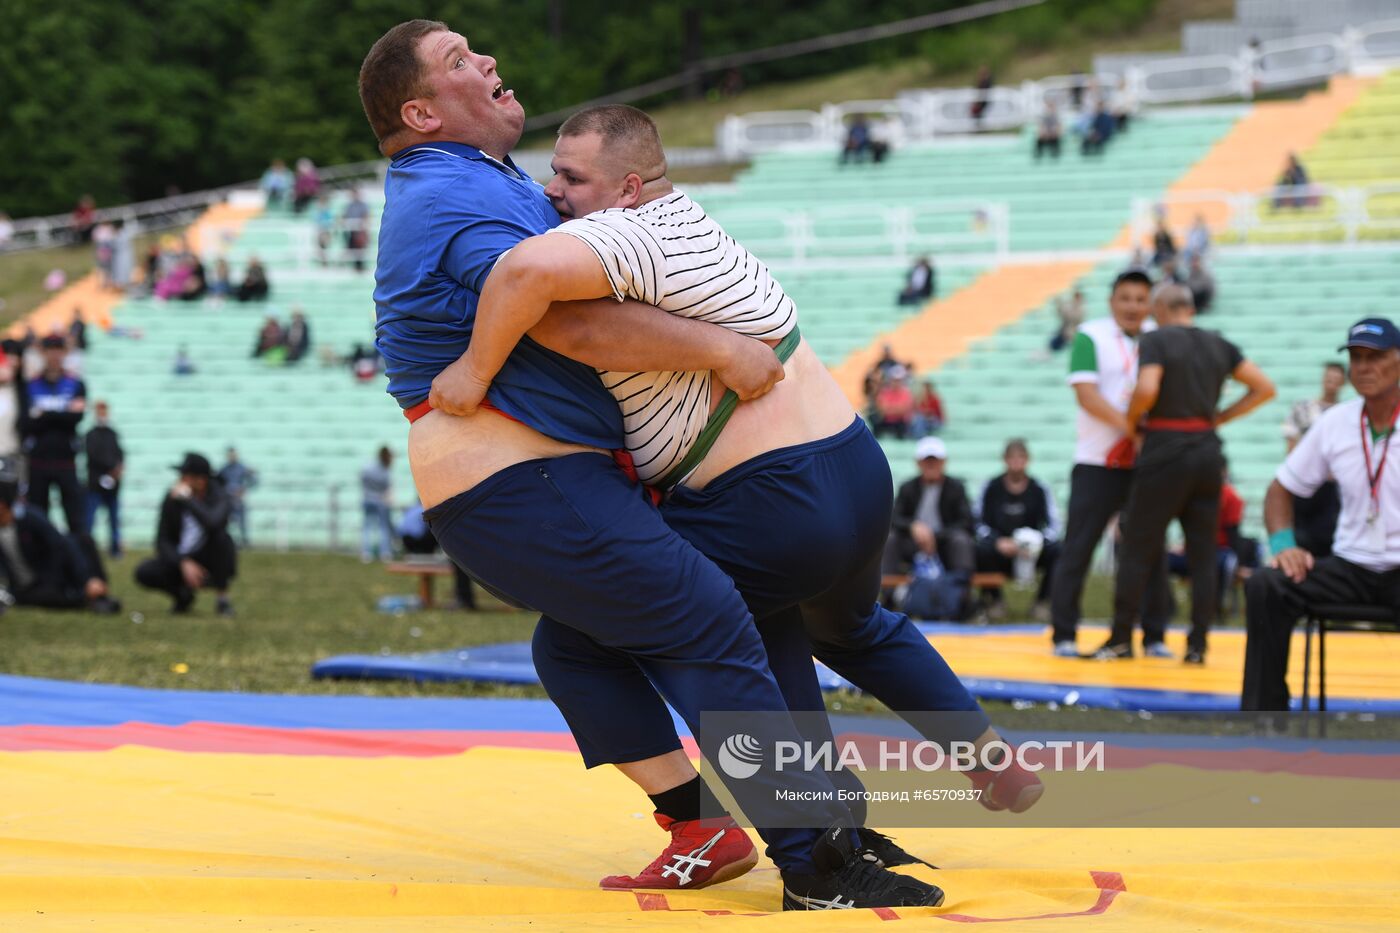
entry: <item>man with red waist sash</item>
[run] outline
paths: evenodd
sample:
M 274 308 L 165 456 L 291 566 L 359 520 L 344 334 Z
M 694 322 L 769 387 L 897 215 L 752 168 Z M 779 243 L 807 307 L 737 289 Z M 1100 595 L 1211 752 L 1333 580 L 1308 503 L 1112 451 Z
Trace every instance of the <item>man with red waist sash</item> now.
M 1152 292 L 1152 313 L 1160 328 L 1140 339 L 1139 375 L 1127 415 L 1130 437 L 1143 437 L 1134 482 L 1122 519 L 1122 543 L 1115 587 L 1113 626 L 1107 643 L 1094 655 L 1102 661 L 1133 657 L 1132 638 L 1151 568 L 1160 562 L 1167 528 L 1174 518 L 1182 524 L 1192 584 L 1192 621 L 1185 662 L 1204 664 L 1207 637 L 1216 609 L 1216 538 L 1224 456 L 1216 428 L 1261 406 L 1276 394 L 1273 384 L 1235 345 L 1217 334 L 1194 327 L 1195 309 L 1190 291 L 1183 286 L 1163 283 Z M 1247 393 L 1220 413 L 1216 411 L 1227 377 L 1245 384 Z

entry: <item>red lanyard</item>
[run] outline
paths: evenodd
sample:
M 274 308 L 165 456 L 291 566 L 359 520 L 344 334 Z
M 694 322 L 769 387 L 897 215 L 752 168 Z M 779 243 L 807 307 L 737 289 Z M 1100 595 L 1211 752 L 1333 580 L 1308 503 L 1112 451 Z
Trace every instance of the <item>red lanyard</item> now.
M 1124 332 L 1120 329 L 1114 333 L 1123 357 L 1123 369 L 1125 378 L 1131 379 L 1137 359 L 1137 344 L 1133 341 L 1124 339 Z
M 1373 519 L 1379 515 L 1379 503 L 1380 483 L 1387 461 L 1390 442 L 1395 432 L 1395 426 L 1400 417 L 1400 404 L 1397 405 L 1390 418 L 1390 426 L 1381 455 L 1374 474 L 1372 472 L 1370 448 L 1368 444 L 1369 420 L 1364 403 L 1361 408 L 1360 422 L 1361 444 L 1365 460 L 1365 466 L 1370 489 L 1371 505 L 1369 516 Z

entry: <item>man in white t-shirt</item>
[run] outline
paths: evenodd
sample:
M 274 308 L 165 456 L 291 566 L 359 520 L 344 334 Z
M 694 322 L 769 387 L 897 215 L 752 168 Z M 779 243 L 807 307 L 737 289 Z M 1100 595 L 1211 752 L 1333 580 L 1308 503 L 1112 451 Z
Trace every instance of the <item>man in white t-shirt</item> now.
M 1278 471 L 1265 497 L 1264 516 L 1274 557 L 1273 568 L 1253 574 L 1246 584 L 1247 648 L 1241 704 L 1243 710 L 1287 710 L 1290 697 L 1286 679 L 1291 629 L 1310 606 L 1329 603 L 1383 607 L 1400 614 L 1400 461 L 1400 444 L 1393 443 L 1400 411 L 1400 328 L 1385 318 L 1367 318 L 1352 326 L 1345 346 L 1350 358 L 1350 381 L 1361 398 L 1332 406 L 1308 431 Z M 1332 476 L 1340 487 L 1341 511 L 1331 557 L 1316 559 L 1294 541 L 1292 496 L 1311 496 Z
M 1336 483 L 1329 480 L 1310 498 L 1294 498 L 1295 531 L 1299 545 L 1317 557 L 1330 556 L 1337 522 L 1340 511 L 1340 499 Z M 1287 453 L 1291 453 L 1303 436 L 1327 411 L 1338 403 L 1341 390 L 1347 383 L 1346 367 L 1336 362 L 1325 363 L 1321 397 L 1300 400 L 1293 405 L 1282 427 Z
M 1132 478 L 1132 445 L 1127 440 L 1126 412 L 1137 380 L 1138 363 L 1137 342 L 1142 334 L 1156 327 L 1148 318 L 1152 281 L 1144 271 L 1127 270 L 1114 279 L 1109 298 L 1110 316 L 1081 324 L 1072 344 L 1068 380 L 1079 406 L 1075 454 L 1065 534 L 1051 589 L 1052 637 L 1056 656 L 1079 657 L 1076 639 L 1083 590 L 1095 548 L 1112 518 L 1126 504 Z M 1143 615 L 1144 649 L 1149 655 L 1166 648 L 1160 644 L 1170 614 L 1165 559 L 1150 577 Z

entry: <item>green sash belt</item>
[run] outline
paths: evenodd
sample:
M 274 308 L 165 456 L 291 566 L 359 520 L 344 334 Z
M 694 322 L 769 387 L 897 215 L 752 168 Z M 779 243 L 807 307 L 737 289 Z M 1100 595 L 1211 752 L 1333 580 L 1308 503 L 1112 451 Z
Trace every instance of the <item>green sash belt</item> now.
M 689 475 L 708 454 L 732 415 L 739 401 L 737 394 L 730 388 L 724 395 L 686 456 L 664 476 L 652 485 L 666 492 Z M 773 349 L 780 362 L 786 363 L 795 351 L 801 339 L 800 329 L 796 325 Z

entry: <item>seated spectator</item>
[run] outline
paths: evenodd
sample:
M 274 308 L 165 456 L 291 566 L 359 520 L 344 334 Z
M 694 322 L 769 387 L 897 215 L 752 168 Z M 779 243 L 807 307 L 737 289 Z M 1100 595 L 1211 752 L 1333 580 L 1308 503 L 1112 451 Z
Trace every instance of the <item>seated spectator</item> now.
M 195 374 L 196 368 L 188 352 L 188 348 L 184 345 L 180 345 L 177 349 L 173 367 L 173 374 L 177 376 L 185 376 Z
M 72 232 L 76 241 L 86 243 L 91 241 L 93 230 L 96 224 L 95 209 L 95 201 L 91 195 L 83 195 L 78 201 L 72 213 Z
M 929 256 L 921 256 L 906 274 L 906 283 L 897 300 L 899 305 L 922 304 L 936 296 L 936 273 Z
M 424 511 L 420 503 L 415 502 L 406 509 L 398 525 L 398 531 L 405 555 L 432 556 L 438 552 L 438 542 L 423 517 Z M 453 562 L 455 593 L 458 608 L 472 610 L 477 609 L 471 583 L 471 578 Z
M 913 421 L 915 409 L 915 398 L 908 384 L 908 371 L 901 366 L 890 370 L 885 381 L 876 394 L 875 401 L 876 420 L 872 430 L 877 438 L 890 433 L 901 440 L 908 437 Z
M 350 199 L 341 216 L 341 226 L 345 233 L 345 243 L 348 254 L 356 271 L 363 272 L 366 266 L 366 255 L 368 243 L 369 210 L 362 198 L 358 188 L 351 188 Z
M 1062 129 L 1059 114 L 1053 101 L 1047 100 L 1043 111 L 1037 122 L 1037 132 L 1034 153 L 1035 160 L 1039 161 L 1045 152 L 1049 152 L 1052 157 L 1058 160 L 1061 153 L 1061 145 Z
M 860 162 L 873 155 L 872 148 L 872 140 L 869 122 L 864 115 L 857 114 L 852 119 L 848 128 L 846 138 L 840 160 L 841 165 L 851 161 Z
M 1278 181 L 1273 201 L 1275 209 L 1290 208 L 1299 209 L 1316 205 L 1318 200 L 1310 188 L 1310 179 L 1296 153 L 1289 153 L 1285 169 Z
M 1237 575 L 1245 579 L 1259 566 L 1259 540 L 1242 535 L 1240 530 L 1245 510 L 1245 503 L 1228 479 L 1228 462 L 1223 472 L 1219 511 L 1217 540 L 1218 560 L 1217 566 L 1218 606 L 1223 608 L 1224 599 Z M 1189 564 L 1183 549 L 1177 548 L 1168 552 L 1168 568 L 1173 575 L 1186 579 L 1190 577 Z
M 1211 233 L 1203 215 L 1198 213 L 1195 217 L 1187 236 L 1183 252 L 1183 258 L 1189 263 L 1195 258 L 1199 258 L 1203 261 L 1207 258 L 1211 247 Z
M 1181 266 L 1175 258 L 1161 265 L 1157 279 L 1159 284 L 1170 284 L 1185 285 L 1187 276 L 1181 271 Z
M 1003 460 L 1007 471 L 990 481 L 981 493 L 977 534 L 977 571 L 1011 575 L 1019 569 L 1018 563 L 1040 571 L 1041 579 L 1033 612 L 1036 621 L 1048 622 L 1051 588 L 1055 565 L 1059 555 L 1060 526 L 1053 496 L 1046 486 L 1028 475 L 1029 455 L 1025 440 L 1015 439 L 1006 444 Z M 995 622 L 1005 619 L 1006 611 L 1002 591 L 997 589 L 983 593 L 990 601 L 988 614 Z
M 298 310 L 292 314 L 291 322 L 285 333 L 286 354 L 285 359 L 286 363 L 291 364 L 300 361 L 310 348 L 311 342 L 309 326 L 302 311 Z
M 264 268 L 257 257 L 250 257 L 243 282 L 238 286 L 236 297 L 241 302 L 266 299 L 270 290 L 270 286 Z
M 232 287 L 230 279 L 230 270 L 226 259 L 220 257 L 216 261 L 213 279 L 208 283 L 208 293 L 210 297 L 221 300 L 230 296 L 232 292 Z
M 1117 121 L 1101 100 L 1093 113 L 1084 124 L 1082 130 L 1081 154 L 1085 156 L 1092 155 L 1101 155 L 1117 130 Z
M 213 477 L 210 462 L 200 454 L 188 453 L 176 468 L 180 475 L 163 501 L 157 527 L 154 557 L 140 564 L 135 571 L 136 581 L 142 586 L 168 593 L 173 599 L 172 611 L 177 614 L 189 613 L 199 589 L 214 589 L 217 595 L 216 610 L 220 616 L 233 616 L 233 607 L 227 591 L 236 574 L 236 548 L 227 528 L 230 515 L 230 500 L 221 483 Z
M 178 300 L 191 301 L 201 300 L 208 293 L 208 287 L 204 265 L 198 258 L 192 256 L 186 262 L 189 273 L 182 286 L 178 295 Z
M 979 67 L 973 88 L 976 92 L 969 107 L 969 115 L 976 125 L 976 129 L 981 130 L 983 120 L 990 101 L 990 92 L 994 85 L 994 80 L 990 67 L 983 65 Z
M 1070 297 L 1062 296 L 1057 298 L 1055 307 L 1058 320 L 1058 327 L 1049 344 L 1049 348 L 1052 353 L 1060 351 L 1071 342 L 1085 318 L 1086 312 L 1084 295 L 1081 289 L 1076 288 Z
M 1160 269 L 1175 261 L 1178 251 L 1173 235 L 1167 226 L 1165 217 L 1159 212 L 1156 228 L 1153 237 L 1153 251 L 1151 259 L 1151 265 Z
M 183 257 L 175 263 L 173 267 L 160 278 L 156 284 L 153 293 L 154 297 L 164 300 L 181 298 L 194 278 L 198 262 L 192 257 Z M 202 287 L 202 268 L 201 279 L 196 287 Z
M 266 208 L 271 209 L 278 207 L 287 200 L 293 185 L 293 177 L 281 158 L 273 160 L 261 177 L 259 187 L 263 193 L 266 200 Z
M 1215 291 L 1215 279 L 1213 275 L 1204 265 L 1200 255 L 1192 255 L 1189 272 L 1184 283 L 1190 289 L 1198 313 L 1205 313 L 1209 311 L 1213 302 Z
M 924 379 L 920 392 L 916 398 L 914 415 L 911 426 L 912 434 L 919 437 L 936 433 L 947 423 L 941 399 L 935 389 L 931 379 Z
M 293 182 L 293 210 L 299 214 L 318 196 L 321 187 L 319 177 L 315 167 L 310 159 L 304 157 L 297 160 L 295 176 Z
M 357 380 L 363 382 L 371 381 L 377 374 L 379 370 L 380 358 L 377 350 L 372 346 L 368 348 L 361 344 L 356 344 L 348 361 L 351 370 Z
M 0 482 L 0 572 L 16 605 L 55 609 L 87 609 L 100 614 L 120 612 L 121 604 L 110 596 L 107 579 L 100 555 L 91 537 L 87 534 L 65 535 L 59 532 L 40 511 L 27 508 L 19 499 L 18 474 L 7 470 Z
M 259 332 L 252 358 L 258 358 L 263 357 L 275 349 L 283 347 L 285 342 L 284 333 L 282 327 L 274 317 L 268 316 Z
M 915 448 L 919 475 L 901 485 L 896 496 L 891 533 L 882 562 L 882 571 L 887 574 L 901 573 L 921 562 L 936 561 L 941 568 L 961 582 L 964 592 L 957 618 L 965 617 L 967 584 L 975 567 L 974 519 L 964 483 L 946 474 L 947 452 L 944 442 L 936 437 L 924 437 Z

